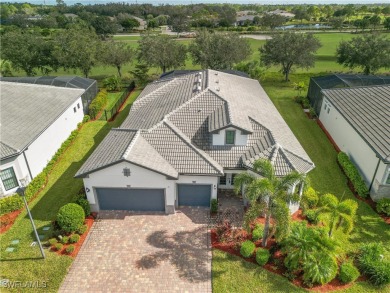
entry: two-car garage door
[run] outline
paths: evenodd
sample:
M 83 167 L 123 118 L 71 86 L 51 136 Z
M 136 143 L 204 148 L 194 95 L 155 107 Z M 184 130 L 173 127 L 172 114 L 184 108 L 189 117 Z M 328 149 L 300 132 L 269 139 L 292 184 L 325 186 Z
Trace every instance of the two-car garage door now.
M 116 188 L 97 188 L 96 191 L 100 210 L 121 210 L 144 211 L 165 211 L 165 189 L 138 189 Z

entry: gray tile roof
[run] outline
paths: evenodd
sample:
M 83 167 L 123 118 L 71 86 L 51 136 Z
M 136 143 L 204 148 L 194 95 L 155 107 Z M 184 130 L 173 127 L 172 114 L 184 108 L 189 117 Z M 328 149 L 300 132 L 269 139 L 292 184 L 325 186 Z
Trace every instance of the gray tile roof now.
M 390 105 L 390 85 L 382 86 L 360 87 L 351 88 L 323 90 L 322 92 L 330 102 L 366 142 L 381 159 L 386 163 L 390 162 L 390 117 L 389 113 Z
M 132 157 L 134 161 L 140 155 L 142 163 L 137 163 L 173 177 L 173 170 L 169 168 L 168 164 L 180 174 L 222 175 L 224 168 L 233 169 L 240 169 L 249 168 L 255 158 L 265 157 L 272 159 L 278 175 L 283 175 L 293 170 L 305 173 L 313 169 L 314 165 L 257 81 L 236 75 L 208 70 L 202 72 L 201 77 L 197 71 L 162 79 L 147 86 L 133 105 L 128 116 L 121 126 L 121 130 L 140 130 L 140 137 L 144 138 L 147 143 L 143 154 L 142 147 L 136 148 L 138 139 L 133 147 L 126 148 Z M 209 130 L 217 130 L 228 126 L 232 126 L 249 133 L 247 146 L 212 146 L 212 134 Z M 104 147 L 108 152 L 110 147 Z M 160 159 L 159 163 L 153 162 Z M 94 168 L 89 168 L 90 173 Z
M 84 93 L 83 89 L 66 88 L 50 86 L 0 81 L 1 101 L 1 135 L 0 156 L 3 158 L 16 155 L 30 144 L 66 110 L 73 103 Z

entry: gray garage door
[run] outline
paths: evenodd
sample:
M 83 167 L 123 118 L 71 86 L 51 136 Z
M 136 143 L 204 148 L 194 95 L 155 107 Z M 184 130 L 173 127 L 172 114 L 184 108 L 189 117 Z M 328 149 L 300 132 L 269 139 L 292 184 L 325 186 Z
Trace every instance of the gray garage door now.
M 108 188 L 96 188 L 100 210 L 122 210 L 145 211 L 165 211 L 164 189 L 130 189 Z
M 179 184 L 178 187 L 178 205 L 181 206 L 210 206 L 211 190 L 211 185 L 191 185 Z

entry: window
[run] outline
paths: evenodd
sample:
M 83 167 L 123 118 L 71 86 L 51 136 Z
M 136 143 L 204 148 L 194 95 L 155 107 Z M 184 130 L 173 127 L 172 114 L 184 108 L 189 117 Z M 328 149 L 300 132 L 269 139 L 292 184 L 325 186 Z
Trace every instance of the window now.
M 80 105 L 81 104 L 77 103 L 77 108 L 80 109 Z
M 225 144 L 234 144 L 235 142 L 235 131 L 233 130 L 226 130 L 225 139 Z
M 232 174 L 231 177 L 231 185 L 234 185 L 234 180 L 237 174 Z
M 75 114 L 77 110 L 76 111 L 76 107 L 73 108 L 74 112 Z
M 4 187 L 6 191 L 14 188 L 19 186 L 18 183 L 13 167 L 10 167 L 0 172 L 0 176 L 3 183 Z
M 390 168 L 388 171 L 387 178 L 385 184 L 390 185 Z
M 129 168 L 124 168 L 123 171 L 123 173 L 125 177 L 129 177 L 131 174 L 131 172 Z
M 219 184 L 222 185 L 226 185 L 226 174 L 223 176 L 219 177 Z

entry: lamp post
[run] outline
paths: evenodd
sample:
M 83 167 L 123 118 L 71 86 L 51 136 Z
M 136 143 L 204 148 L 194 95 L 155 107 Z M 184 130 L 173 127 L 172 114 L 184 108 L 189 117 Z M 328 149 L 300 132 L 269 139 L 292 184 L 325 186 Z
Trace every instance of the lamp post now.
M 16 193 L 22 197 L 27 211 L 33 228 L 35 235 L 37 241 L 43 258 L 45 259 L 45 254 L 41 243 L 35 226 L 31 213 L 26 200 L 25 195 L 25 191 L 26 187 L 22 186 L 23 187 L 19 187 L 16 191 Z

